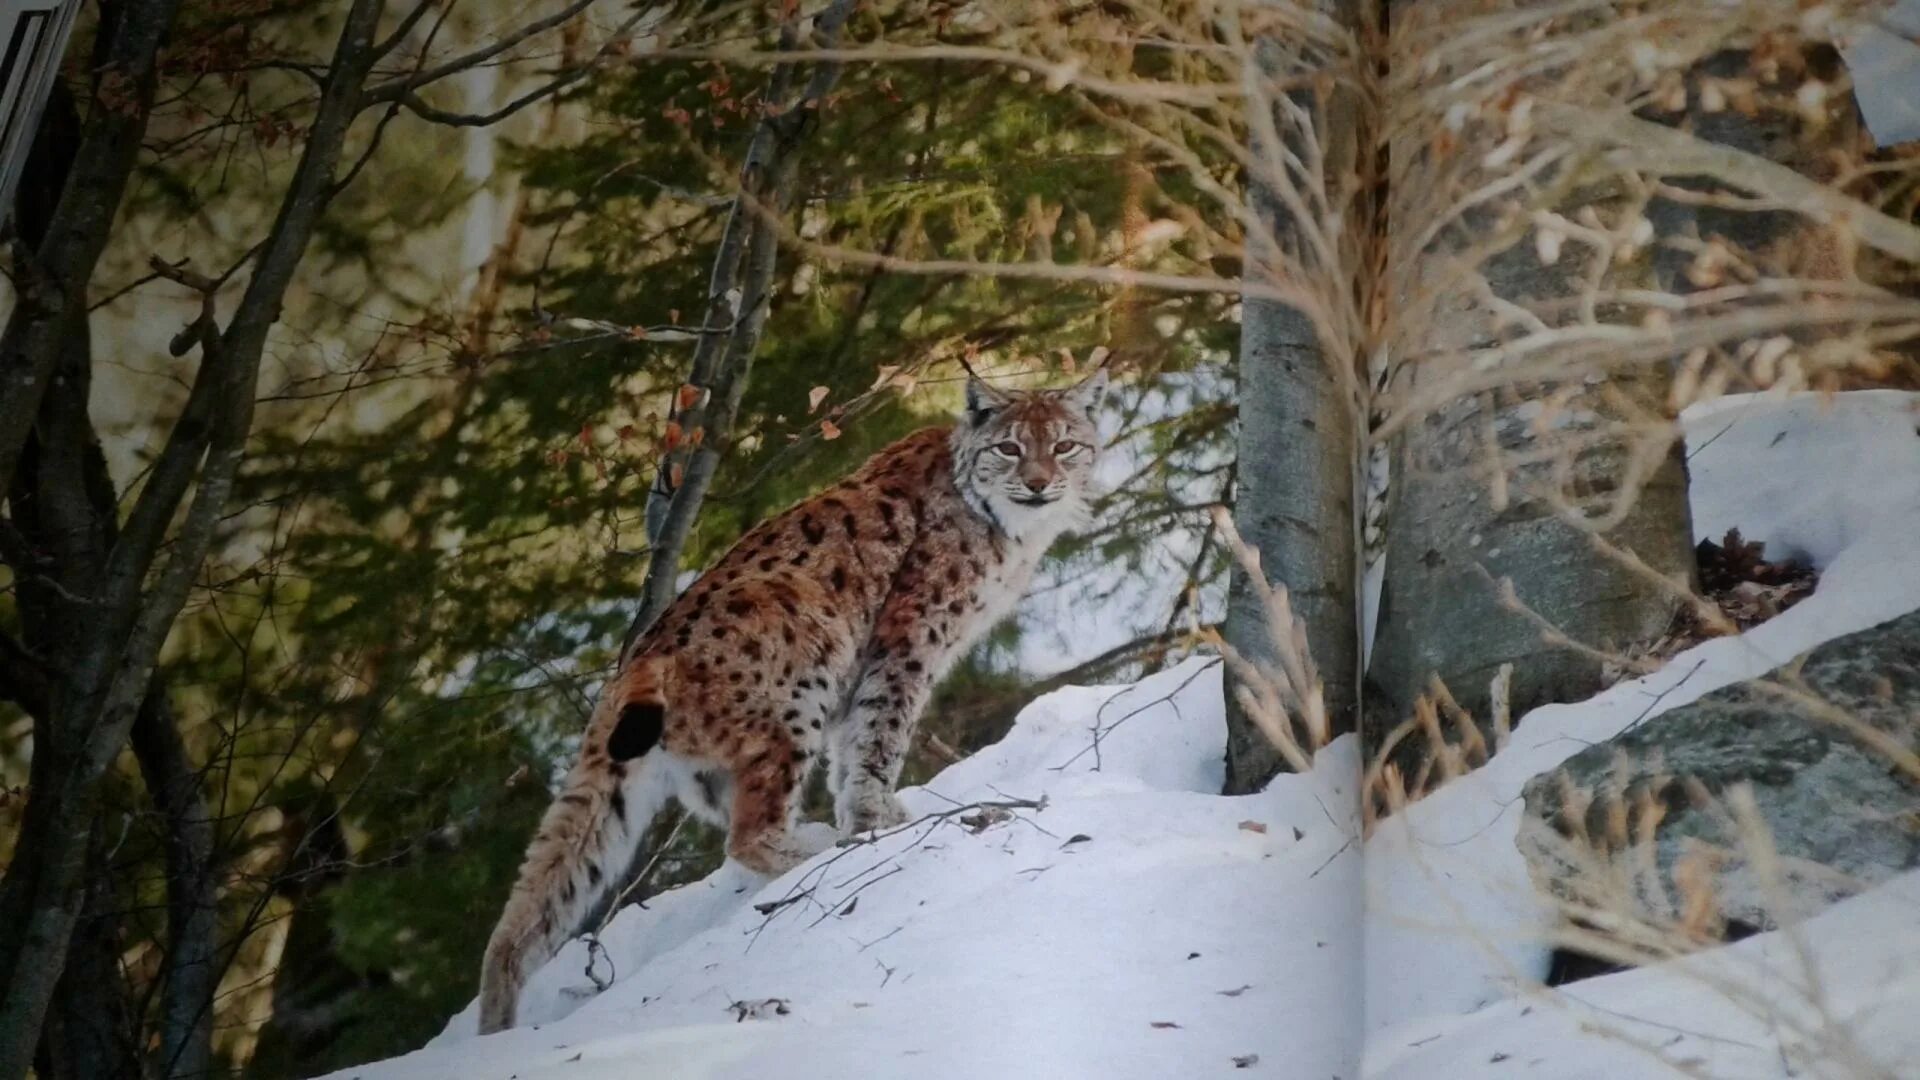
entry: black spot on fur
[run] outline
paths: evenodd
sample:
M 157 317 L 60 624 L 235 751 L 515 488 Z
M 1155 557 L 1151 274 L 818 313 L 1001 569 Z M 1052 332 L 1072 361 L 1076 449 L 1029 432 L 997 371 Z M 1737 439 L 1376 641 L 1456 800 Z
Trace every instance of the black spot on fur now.
M 808 543 L 818 545 L 826 538 L 824 528 L 810 515 L 803 515 L 800 522 L 801 533 Z
M 610 798 L 609 806 L 615 818 L 623 823 L 626 821 L 626 800 L 623 791 L 616 787 Z
M 659 742 L 664 728 L 664 708 L 661 704 L 635 702 L 623 706 L 617 723 L 609 738 L 607 751 L 616 762 L 630 760 L 648 752 Z

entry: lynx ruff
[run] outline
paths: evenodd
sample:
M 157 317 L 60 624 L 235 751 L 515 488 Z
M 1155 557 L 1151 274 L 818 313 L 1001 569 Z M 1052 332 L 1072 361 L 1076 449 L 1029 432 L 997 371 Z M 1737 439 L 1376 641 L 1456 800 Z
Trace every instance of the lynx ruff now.
M 1018 601 L 1043 553 L 1060 533 L 1083 522 L 1098 442 L 1093 418 L 1107 381 L 1103 370 L 1070 389 L 1007 393 L 970 380 L 964 417 L 952 427 L 925 429 L 890 445 L 840 484 L 752 529 L 635 642 L 600 695 L 576 762 L 543 818 L 484 956 L 479 1031 L 511 1028 L 524 979 L 554 954 L 614 880 L 623 874 L 652 818 L 669 798 L 728 831 L 727 854 L 754 871 L 776 876 L 853 832 L 892 826 L 905 820 L 893 791 L 912 730 L 933 686 L 949 665 Z M 802 785 L 824 752 L 838 829 L 798 819 Z

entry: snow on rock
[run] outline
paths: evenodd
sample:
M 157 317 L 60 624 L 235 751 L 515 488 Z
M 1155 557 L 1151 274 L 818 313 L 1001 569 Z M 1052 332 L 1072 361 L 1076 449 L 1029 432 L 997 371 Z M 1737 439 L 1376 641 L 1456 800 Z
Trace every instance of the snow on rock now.
M 1920 870 L 1828 909 L 1791 931 L 1766 934 L 1670 963 L 1577 983 L 1561 990 L 1505 1001 L 1467 1017 L 1446 1017 L 1416 1025 L 1370 1050 L 1364 1074 L 1369 1080 L 1440 1080 L 1497 1076 L 1501 1062 L 1529 1080 L 1695 1076 L 1752 1080 L 1824 1077 L 1858 1080 L 1915 1075 L 1914 1063 L 1920 1060 L 1920 1027 L 1914 1024 L 1920 993 Z
M 1536 897 L 1515 842 L 1526 781 L 1642 719 L 1769 670 L 1822 642 L 1920 608 L 1915 542 L 1920 526 L 1920 394 L 1873 391 L 1834 395 L 1735 395 L 1685 413 L 1696 535 L 1717 540 L 1730 527 L 1767 544 L 1768 555 L 1807 557 L 1823 571 L 1816 593 L 1788 611 L 1738 637 L 1711 640 L 1677 656 L 1650 676 L 1616 685 L 1586 702 L 1536 708 L 1517 725 L 1511 745 L 1484 768 L 1445 787 L 1381 826 L 1366 846 L 1367 1073 L 1409 1077 L 1485 1076 L 1489 1057 L 1474 1058 L 1498 1022 L 1460 1021 L 1468 1013 L 1510 1017 L 1528 1009 L 1533 1030 L 1572 1031 L 1580 1017 L 1547 1019 L 1536 1002 L 1508 1000 L 1547 972 L 1549 913 Z M 1695 998 L 1711 998 L 1698 983 L 1661 968 L 1581 983 L 1579 995 L 1640 1005 L 1637 1016 L 1710 1022 L 1714 1005 L 1676 1015 L 1666 1002 L 1686 982 Z M 1617 1077 L 1671 1074 L 1643 1051 L 1637 1067 L 1610 1068 L 1590 1062 L 1590 1039 L 1553 1052 L 1558 1071 L 1535 1069 L 1526 1075 Z M 1819 921 L 1839 941 L 1845 915 L 1911 901 L 1909 890 L 1862 897 Z M 1844 985 L 1871 998 L 1878 967 L 1869 966 Z M 1920 937 L 1909 909 L 1902 947 L 1920 957 Z M 1735 954 L 1777 956 L 1778 944 L 1761 943 Z M 1708 1070 L 1709 1075 L 1767 1076 L 1775 1073 Z
M 1235 1074 L 1249 1066 L 1298 1077 L 1354 1077 L 1360 1036 L 1356 742 L 1349 736 L 1326 749 L 1314 773 L 1280 778 L 1262 795 L 1219 797 L 1224 729 L 1219 663 L 1197 658 L 1129 687 L 1062 689 L 1024 709 L 1009 737 L 900 796 L 914 815 L 933 815 L 979 801 L 1045 800 L 1045 808 L 982 821 L 971 811 L 906 827 L 871 843 L 832 851 L 768 884 L 730 863 L 711 877 L 623 911 L 603 937 L 614 983 L 599 994 L 585 975 L 587 948 L 576 942 L 536 975 L 522 1000 L 523 1027 L 476 1039 L 472 1006 L 421 1052 L 340 1074 L 372 1080 L 705 1077 L 1009 1077 L 1168 1078 Z

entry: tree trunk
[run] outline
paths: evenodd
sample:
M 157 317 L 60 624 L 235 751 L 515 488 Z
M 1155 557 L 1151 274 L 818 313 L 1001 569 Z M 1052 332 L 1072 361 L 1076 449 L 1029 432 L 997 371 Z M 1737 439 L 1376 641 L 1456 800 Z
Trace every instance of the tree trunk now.
M 1510 497 L 1504 506 L 1492 494 L 1488 434 L 1504 454 L 1540 447 L 1532 427 L 1547 396 L 1570 388 L 1560 385 L 1518 385 L 1450 400 L 1410 426 L 1394 442 L 1385 575 L 1369 684 L 1369 739 L 1377 739 L 1406 717 L 1435 675 L 1477 720 L 1489 717 L 1489 684 L 1503 663 L 1513 664 L 1509 714 L 1516 720 L 1538 705 L 1586 698 L 1603 686 L 1600 661 L 1547 639 L 1540 626 L 1501 603 L 1494 582 L 1509 579 L 1516 598 L 1571 641 L 1613 650 L 1657 639 L 1668 629 L 1678 605 L 1672 592 L 1599 549 L 1590 536 L 1539 493 L 1556 490 L 1588 511 L 1630 495 L 1630 507 L 1599 534 L 1673 582 L 1690 582 L 1695 565 L 1683 446 L 1676 431 L 1663 457 L 1649 462 L 1624 440 L 1579 453 L 1558 477 L 1546 464 L 1502 468 Z M 1810 136 L 1791 115 L 1701 111 L 1697 85 L 1688 92 L 1689 112 L 1658 117 L 1707 141 L 1731 145 L 1817 175 L 1831 166 L 1826 152 L 1849 143 L 1851 109 Z M 1717 209 L 1654 198 L 1645 209 L 1656 236 L 1719 236 L 1747 255 L 1766 257 L 1802 220 L 1791 213 Z M 1561 408 L 1571 430 L 1668 415 L 1672 365 L 1658 362 L 1586 382 Z M 1522 305 L 1572 297 L 1589 265 L 1572 257 L 1544 267 L 1524 242 L 1496 256 L 1486 268 L 1493 295 Z M 1692 255 L 1656 244 L 1649 263 L 1650 287 L 1679 295 L 1694 291 L 1684 272 Z M 1740 75 L 1749 68 L 1748 54 L 1729 51 L 1706 59 L 1688 77 Z M 1469 335 L 1480 309 L 1435 332 Z M 1422 373 L 1416 365 L 1405 372 L 1405 389 L 1418 393 Z M 1576 192 L 1572 199 L 1604 197 L 1597 191 Z
M 1693 559 L 1683 451 L 1677 432 L 1661 427 L 1662 444 L 1603 434 L 1635 421 L 1666 421 L 1671 364 L 1657 361 L 1600 375 L 1579 370 L 1448 397 L 1409 420 L 1389 445 L 1392 479 L 1388 500 L 1384 578 L 1367 678 L 1367 739 L 1371 747 L 1410 715 L 1435 678 L 1482 724 L 1490 722 L 1490 685 L 1503 665 L 1512 664 L 1509 706 L 1515 719 L 1538 705 L 1587 698 L 1602 687 L 1602 662 L 1552 636 L 1607 650 L 1653 641 L 1667 628 L 1679 604 L 1671 591 L 1596 549 L 1593 534 L 1636 555 L 1655 571 L 1683 583 L 1691 578 Z M 1453 272 L 1454 247 L 1444 239 L 1413 255 L 1395 271 L 1396 296 L 1440 295 L 1423 327 L 1425 339 L 1400 345 L 1423 358 L 1397 371 L 1392 394 L 1399 402 L 1457 380 L 1467 354 L 1501 340 L 1501 312 L 1494 307 L 1579 313 L 1572 300 L 1598 270 L 1595 249 L 1570 243 L 1557 261 L 1545 266 L 1524 237 L 1479 265 L 1493 303 Z M 1568 217 L 1608 196 L 1603 186 L 1579 189 L 1552 208 Z M 1417 205 L 1425 186 L 1418 171 L 1396 175 L 1395 199 Z M 1554 395 L 1563 395 L 1553 431 L 1537 431 L 1534 423 Z M 1550 632 L 1502 599 L 1502 582 L 1510 582 L 1514 598 L 1553 628 Z M 1421 232 L 1419 214 L 1394 210 L 1392 229 Z M 1477 238 L 1491 223 L 1470 215 L 1458 235 Z
M 300 159 L 254 265 L 254 272 L 225 330 L 216 329 L 209 313 L 196 328 L 202 356 L 189 398 L 101 567 L 83 589 L 57 588 L 76 647 L 46 650 L 65 664 L 44 710 L 37 716 L 33 780 L 15 857 L 0 888 L 0 924 L 20 928 L 0 943 L 0 1080 L 24 1075 L 68 947 L 79 905 L 78 884 L 98 795 L 98 780 L 124 746 L 149 686 L 160 648 L 192 588 L 230 494 L 251 426 L 262 349 L 319 217 L 332 197 L 346 134 L 359 110 L 361 89 L 377 53 L 372 39 L 383 8 L 382 0 L 357 0 L 347 13 Z M 48 380 L 36 383 L 36 414 L 86 414 L 85 381 L 71 380 L 56 394 L 40 395 Z M 69 201 L 89 192 L 89 146 L 83 142 L 46 244 L 60 245 Z M 110 204 L 85 222 L 93 231 L 75 241 L 98 257 L 115 207 Z M 58 483 L 33 492 L 27 510 L 56 511 L 76 494 Z M 91 260 L 61 296 L 67 312 L 83 315 Z M 22 517 L 22 468 L 13 472 L 12 511 Z M 48 460 L 80 442 L 48 439 Z M 63 350 L 82 333 L 83 317 L 60 339 Z M 139 26 L 129 8 L 120 21 L 122 36 Z M 0 436 L 10 437 L 10 416 L 0 416 Z M 130 169 L 137 136 L 122 163 Z M 19 445 L 32 450 L 29 430 Z
M 141 1029 L 120 965 L 119 908 L 110 851 L 120 832 L 119 815 L 110 814 L 94 824 L 82 901 L 82 913 L 76 924 L 65 970 L 59 979 L 40 1040 L 35 1066 L 38 1080 L 138 1080 L 143 1076 L 137 1038 Z
M 214 825 L 201 791 L 200 778 L 177 728 L 164 689 L 156 682 L 143 702 L 130 737 L 150 797 L 161 813 L 164 829 L 167 899 L 166 937 L 157 1075 L 166 1078 L 207 1076 L 212 1068 L 212 1026 L 214 995 L 221 974 L 217 958 L 217 889 L 213 861 Z
M 1632 452 L 1617 442 L 1576 455 L 1570 488 L 1563 490 L 1548 463 L 1514 469 L 1505 481 L 1511 494 L 1501 506 L 1488 473 L 1487 431 L 1491 428 L 1503 453 L 1534 449 L 1530 424 L 1551 387 L 1518 386 L 1454 399 L 1412 424 L 1394 443 L 1384 582 L 1368 679 L 1369 740 L 1376 740 L 1412 713 L 1414 702 L 1437 676 L 1463 708 L 1484 722 L 1489 715 L 1489 686 L 1503 664 L 1512 664 L 1511 716 L 1518 717 L 1539 704 L 1583 699 L 1602 688 L 1601 662 L 1591 656 L 1551 642 L 1534 622 L 1502 604 L 1498 582 L 1509 580 L 1518 599 L 1571 640 L 1613 649 L 1654 640 L 1667 628 L 1678 605 L 1672 594 L 1621 563 L 1598 554 L 1585 528 L 1567 521 L 1546 491 L 1560 491 L 1576 502 L 1621 496 Z M 1693 556 L 1682 447 L 1677 439 L 1634 495 L 1631 509 L 1603 537 L 1669 577 L 1687 580 Z M 1658 412 L 1666 405 L 1666 371 L 1613 376 L 1606 385 L 1637 407 Z M 1627 418 L 1598 395 L 1588 403 L 1597 425 Z M 1404 385 L 1419 389 L 1417 369 Z
M 64 341 L 87 321 L 87 285 L 101 255 L 139 152 L 157 86 L 157 58 L 174 20 L 178 0 L 128 0 L 104 6 L 94 58 L 95 91 L 59 200 L 28 265 L 19 267 L 24 279 L 0 343 L 0 478 L 12 477 Z M 107 101 L 97 93 L 110 77 L 115 100 Z M 54 117 L 43 121 L 43 127 L 60 122 Z
M 1329 720 L 1335 732 L 1355 727 L 1359 687 L 1357 503 L 1361 412 L 1355 338 L 1279 300 L 1249 296 L 1243 303 L 1239 360 L 1238 457 L 1234 501 L 1234 522 L 1245 541 L 1259 552 L 1269 581 L 1287 587 L 1296 616 L 1305 622 L 1311 657 L 1321 676 Z M 1361 271 L 1358 265 L 1326 265 L 1298 251 L 1298 230 L 1272 176 L 1257 168 L 1249 182 L 1251 209 L 1266 228 L 1250 232 L 1244 274 L 1252 281 L 1293 269 L 1345 282 Z M 1353 187 L 1364 168 L 1365 118 L 1359 97 L 1343 86 L 1321 100 L 1309 92 L 1292 93 L 1292 103 L 1323 117 L 1324 180 L 1333 192 Z M 1283 759 L 1229 690 L 1225 793 L 1257 791 L 1283 767 Z M 1258 600 L 1237 563 L 1233 569 L 1224 636 L 1235 649 L 1259 662 L 1273 663 L 1275 646 Z M 1256 162 L 1278 156 L 1262 144 L 1262 131 L 1277 132 L 1296 154 L 1302 149 L 1282 116 L 1282 102 L 1271 102 L 1272 123 L 1252 125 Z M 1265 39 L 1255 49 L 1264 79 L 1279 80 L 1286 45 Z M 1341 3 L 1339 16 L 1351 27 L 1362 21 L 1358 3 Z M 1368 228 L 1358 204 L 1342 207 L 1353 230 Z
M 650 558 L 639 609 L 627 632 L 625 646 L 629 648 L 671 602 L 676 592 L 680 561 L 707 491 L 732 438 L 732 430 L 769 305 L 779 237 L 774 219 L 785 213 L 790 202 L 800 147 L 818 116 L 818 105 L 839 78 L 841 62 L 819 63 L 801 93 L 788 107 L 759 121 L 739 174 L 740 190 L 722 234 L 711 277 L 703 326 L 730 326 L 727 333 L 704 333 L 696 345 L 688 384 L 702 393 L 699 401 L 674 403 L 672 417 L 690 437 L 687 445 L 666 455 L 650 491 L 645 512 Z M 837 0 L 813 20 L 812 41 L 823 49 L 834 47 L 855 0 Z M 793 67 L 781 66 L 765 100 L 786 102 Z M 782 35 L 782 50 L 796 49 L 796 26 L 789 22 Z M 690 436 L 701 433 L 696 446 Z

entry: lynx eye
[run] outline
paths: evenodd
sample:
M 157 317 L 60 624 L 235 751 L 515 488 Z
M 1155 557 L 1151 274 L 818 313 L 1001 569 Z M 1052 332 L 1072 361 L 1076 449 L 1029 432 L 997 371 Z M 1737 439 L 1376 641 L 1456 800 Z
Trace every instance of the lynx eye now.
M 1053 445 L 1053 453 L 1057 456 L 1063 456 L 1070 453 L 1078 448 L 1079 444 L 1071 440 L 1062 440 Z
M 1021 454 L 1021 446 L 1016 442 L 1010 440 L 998 443 L 993 449 L 1004 456 L 1018 458 Z

